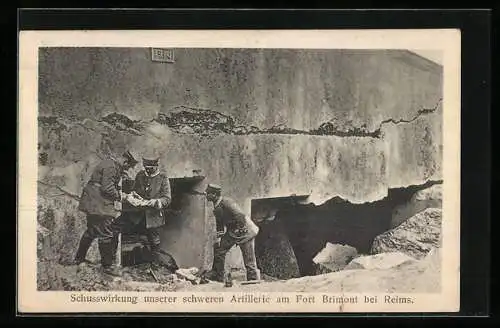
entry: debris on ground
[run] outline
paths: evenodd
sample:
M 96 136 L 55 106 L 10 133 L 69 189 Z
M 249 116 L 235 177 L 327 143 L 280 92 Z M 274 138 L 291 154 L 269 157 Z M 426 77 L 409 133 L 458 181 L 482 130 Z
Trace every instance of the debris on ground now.
M 325 247 L 313 258 L 313 262 L 323 269 L 322 273 L 333 272 L 341 270 L 354 258 L 358 255 L 356 248 L 348 245 L 334 244 L 327 242 Z
M 193 284 L 199 284 L 201 279 L 201 277 L 197 276 L 199 272 L 198 268 L 192 267 L 193 268 L 185 269 L 177 269 L 176 274 L 179 278 L 184 279 L 192 283 Z
M 376 270 L 393 268 L 402 265 L 410 263 L 415 261 L 415 259 L 407 255 L 400 252 L 388 252 L 374 255 L 357 257 L 350 262 L 343 270 L 352 270 L 361 269 Z
M 263 275 L 261 281 L 246 281 L 244 269 L 232 270 L 233 282 L 231 290 L 269 292 L 340 292 L 439 292 L 441 285 L 441 253 L 439 248 L 432 249 L 422 260 L 404 261 L 397 265 L 367 265 L 362 269 L 343 270 L 314 276 L 308 276 L 286 280 L 277 280 Z M 104 274 L 100 266 L 86 263 L 79 266 L 73 265 L 62 265 L 54 261 L 48 267 L 46 262 L 40 262 L 38 270 L 47 270 L 41 276 L 51 276 L 51 282 L 41 283 L 41 290 L 94 291 L 160 291 L 164 292 L 185 291 L 202 292 L 225 291 L 224 283 L 211 281 L 203 281 L 202 276 L 203 271 L 196 268 L 182 268 L 173 273 L 163 268 L 154 269 L 158 282 L 148 272 L 149 264 L 126 267 L 122 268 L 123 277 L 114 277 Z
M 423 259 L 384 269 L 367 269 L 345 270 L 312 276 L 307 276 L 281 281 L 265 281 L 257 285 L 253 284 L 246 285 L 241 281 L 235 283 L 231 290 L 245 291 L 272 292 L 362 292 L 412 293 L 416 292 L 423 293 L 439 293 L 442 285 L 441 278 L 441 249 L 434 249 Z M 206 292 L 225 291 L 224 283 L 213 283 L 205 285 L 188 285 L 187 290 L 195 292 Z

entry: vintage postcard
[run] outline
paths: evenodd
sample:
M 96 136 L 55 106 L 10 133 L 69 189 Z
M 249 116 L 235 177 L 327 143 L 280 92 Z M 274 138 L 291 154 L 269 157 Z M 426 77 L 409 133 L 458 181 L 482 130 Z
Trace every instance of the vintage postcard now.
M 460 30 L 291 30 L 21 31 L 19 43 L 19 98 L 18 307 L 20 313 L 101 313 L 105 312 L 222 313 L 455 312 L 459 311 L 460 197 Z

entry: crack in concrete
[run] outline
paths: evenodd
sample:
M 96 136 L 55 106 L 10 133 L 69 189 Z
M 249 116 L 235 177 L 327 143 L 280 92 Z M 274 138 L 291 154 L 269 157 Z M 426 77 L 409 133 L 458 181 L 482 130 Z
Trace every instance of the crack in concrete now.
M 379 124 L 378 128 L 372 131 L 367 131 L 365 125 L 361 127 L 354 127 L 343 131 L 334 126 L 334 123 L 328 122 L 321 124 L 319 128 L 311 130 L 300 130 L 287 127 L 282 124 L 279 124 L 267 129 L 261 129 L 255 126 L 246 126 L 236 124 L 236 120 L 232 117 L 213 110 L 202 108 L 192 107 L 181 105 L 173 108 L 182 108 L 182 110 L 167 114 L 159 113 L 157 118 L 152 120 L 184 133 L 195 134 L 206 134 L 223 133 L 233 135 L 269 134 L 304 135 L 316 135 L 346 137 L 363 137 L 380 138 L 382 133 L 383 126 L 388 123 L 398 124 L 403 123 L 410 123 L 416 120 L 423 115 L 429 114 L 435 112 L 441 103 L 441 98 L 433 108 L 425 108 L 418 111 L 415 116 L 409 119 L 402 119 L 396 120 L 391 118 L 384 120 Z
M 428 114 L 430 114 L 434 112 L 438 109 L 442 102 L 442 97 L 433 108 L 424 108 L 418 111 L 416 115 L 412 118 L 408 120 L 403 119 L 397 120 L 392 119 L 383 120 L 380 125 L 378 129 L 379 130 L 381 129 L 384 124 L 391 123 L 395 124 L 406 123 L 410 123 L 416 120 L 423 115 Z
M 262 129 L 252 125 L 248 126 L 238 124 L 235 118 L 217 111 L 203 108 L 181 105 L 173 107 L 174 112 L 164 113 L 160 113 L 153 119 L 148 122 L 156 122 L 160 124 L 165 125 L 178 132 L 188 134 L 197 134 L 203 136 L 208 136 L 220 134 L 237 135 L 257 135 L 266 134 L 289 135 L 311 135 L 326 136 L 349 137 L 360 137 L 381 138 L 383 126 L 388 123 L 397 124 L 413 122 L 422 116 L 433 113 L 438 109 L 442 99 L 439 99 L 438 103 L 432 108 L 425 108 L 418 111 L 415 116 L 409 119 L 400 119 L 396 120 L 392 118 L 383 120 L 375 130 L 371 131 L 367 130 L 365 125 L 358 127 L 354 127 L 344 130 L 339 130 L 332 121 L 325 122 L 316 129 L 308 130 L 300 130 L 287 127 L 283 124 L 279 124 L 267 129 Z M 117 112 L 114 112 L 101 118 L 98 122 L 105 123 L 119 131 L 130 133 L 136 135 L 143 135 L 145 121 L 131 119 L 125 115 Z M 39 122 L 43 125 L 50 125 L 59 124 L 58 129 L 69 130 L 68 124 L 61 122 L 58 117 L 54 116 L 39 117 Z M 81 122 L 75 123 L 91 131 L 100 132 L 86 125 Z M 156 138 L 154 134 L 148 133 Z
M 430 114 L 434 112 L 438 109 L 442 99 L 439 99 L 436 105 L 432 108 L 424 108 L 418 111 L 415 116 L 409 119 L 402 119 L 396 120 L 391 118 L 384 120 L 379 124 L 378 128 L 372 131 L 367 131 L 364 127 L 355 127 L 350 130 L 342 131 L 337 129 L 332 122 L 328 122 L 324 123 L 316 130 L 312 130 L 310 134 L 315 135 L 327 135 L 343 137 L 363 137 L 380 138 L 382 134 L 382 129 L 385 124 L 390 123 L 396 124 L 405 123 L 410 123 L 416 120 L 423 115 Z

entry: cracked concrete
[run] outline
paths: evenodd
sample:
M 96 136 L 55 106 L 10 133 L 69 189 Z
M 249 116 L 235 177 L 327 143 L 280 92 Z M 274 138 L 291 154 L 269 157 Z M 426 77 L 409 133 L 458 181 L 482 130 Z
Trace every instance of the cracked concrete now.
M 384 138 L 344 137 L 270 133 L 242 135 L 182 133 L 156 121 L 148 122 L 128 122 L 121 116 L 115 115 L 114 121 L 126 121 L 119 126 L 86 119 L 84 124 L 69 123 L 62 119 L 41 118 L 44 123 L 40 127 L 42 146 L 40 151 L 46 154 L 46 164 L 52 166 L 69 165 L 79 162 L 94 163 L 105 156 L 110 150 L 118 152 L 129 146 L 139 152 L 146 147 L 153 147 L 163 154 L 163 162 L 170 175 L 179 177 L 191 175 L 192 170 L 199 169 L 207 173 L 207 177 L 220 182 L 224 175 L 233 175 L 237 169 L 240 181 L 248 181 L 249 191 L 236 191 L 235 195 L 239 200 L 248 199 L 248 195 L 258 198 L 285 196 L 293 194 L 309 194 L 315 204 L 337 196 L 355 203 L 373 201 L 385 197 L 389 188 L 420 184 L 441 178 L 440 122 L 433 117 L 420 116 L 402 124 L 384 124 Z M 210 117 L 220 119 L 212 125 L 225 123 L 229 126 L 235 126 L 231 118 L 213 112 Z M 140 134 L 127 132 L 133 124 L 141 126 Z M 242 156 L 237 162 L 232 154 L 236 151 Z M 265 185 L 254 185 L 256 180 L 265 181 Z M 411 137 L 420 134 L 425 135 L 422 139 Z M 305 182 L 292 184 L 292 179 L 297 182 L 297 178 Z M 414 165 L 414 170 L 408 171 L 408 164 Z M 179 153 L 177 149 L 185 149 L 184 153 Z M 52 122 L 53 126 L 47 125 L 47 120 Z M 400 134 L 400 138 L 393 137 Z M 303 177 L 297 176 L 300 172 Z
M 42 204 L 67 207 L 57 218 L 66 217 L 74 226 L 64 223 L 61 228 L 82 232 L 81 215 L 65 193 L 79 195 L 94 166 L 110 152 L 119 153 L 128 148 L 140 153 L 146 149 L 156 150 L 160 154 L 162 167 L 170 177 L 192 176 L 194 170 L 201 170 L 208 181 L 223 185 L 225 193 L 231 196 L 250 214 L 250 199 L 309 195 L 309 202 L 320 205 L 335 197 L 357 204 L 373 202 L 386 198 L 392 189 L 442 180 L 442 104 L 442 67 L 425 62 L 403 51 L 355 51 L 231 49 L 179 49 L 173 65 L 159 65 L 151 62 L 148 49 L 44 49 L 40 50 L 39 116 L 39 196 Z M 70 70 L 63 68 L 78 62 L 78 69 Z M 63 191 L 42 183 L 60 186 Z
M 368 131 L 365 124 L 361 127 L 356 127 L 349 129 L 338 130 L 338 128 L 334 122 L 326 122 L 322 124 L 318 129 L 312 131 L 308 134 L 323 135 L 332 135 L 344 137 L 353 137 L 355 136 L 360 137 L 364 137 L 381 138 L 382 131 L 384 125 L 390 123 L 394 124 L 407 123 L 412 123 L 423 115 L 424 115 L 436 112 L 441 105 L 441 98 L 434 107 L 430 108 L 419 109 L 415 116 L 409 119 L 397 119 L 389 118 L 382 121 L 380 123 L 376 129 L 372 131 Z
M 122 113 L 135 120 L 149 121 L 160 113 L 168 114 L 180 105 L 196 108 L 207 108 L 235 118 L 244 126 L 254 126 L 262 130 L 283 126 L 299 131 L 310 131 L 329 121 L 335 121 L 337 130 L 365 127 L 366 131 L 375 131 L 380 122 L 390 118 L 396 120 L 413 118 L 421 108 L 432 108 L 442 96 L 442 67 L 405 51 L 397 50 L 333 50 L 311 49 L 176 49 L 176 62 L 170 65 L 151 62 L 150 48 L 42 48 L 39 54 L 39 69 L 41 78 L 39 86 L 40 115 L 53 115 L 75 119 L 103 117 L 112 112 Z M 77 63 L 79 69 L 66 69 Z
M 167 113 L 159 113 L 157 117 L 153 120 L 159 123 L 167 126 L 180 133 L 197 134 L 205 136 L 220 133 L 234 135 L 266 134 L 315 135 L 347 137 L 364 137 L 381 138 L 382 129 L 384 125 L 390 123 L 394 124 L 411 123 L 424 115 L 436 112 L 441 105 L 441 98 L 434 107 L 420 109 L 412 118 L 406 119 L 402 118 L 398 119 L 389 118 L 381 121 L 376 129 L 372 131 L 368 131 L 365 124 L 360 127 L 347 127 L 343 126 L 337 122 L 331 121 L 323 123 L 316 129 L 308 130 L 310 131 L 293 129 L 283 125 L 279 125 L 266 129 L 261 129 L 255 126 L 247 126 L 239 124 L 235 118 L 217 111 L 204 108 L 198 108 L 186 106 L 177 106 Z M 101 120 L 109 123 L 119 130 L 131 132 L 139 134 L 144 122 L 132 120 L 125 115 L 117 113 L 111 113 L 101 119 Z

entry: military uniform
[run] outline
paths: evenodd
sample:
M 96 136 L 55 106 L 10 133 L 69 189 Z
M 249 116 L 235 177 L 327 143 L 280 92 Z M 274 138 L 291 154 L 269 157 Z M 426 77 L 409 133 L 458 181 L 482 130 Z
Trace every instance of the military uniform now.
M 124 213 L 114 225 L 115 237 L 118 232 L 127 233 L 133 233 L 146 234 L 153 257 L 153 262 L 158 264 L 160 255 L 169 260 L 167 261 L 170 270 L 177 270 L 175 262 L 169 253 L 163 252 L 160 248 L 160 237 L 161 229 L 165 223 L 165 211 L 171 202 L 171 187 L 168 177 L 163 173 L 158 170 L 152 174 L 148 174 L 145 170 L 141 170 L 136 176 L 134 184 L 133 191 L 145 200 L 154 200 L 155 205 L 134 208 L 128 205 L 124 204 Z M 144 162 L 157 165 L 158 160 L 147 160 Z M 117 243 L 116 236 L 114 240 L 115 248 Z
M 113 232 L 112 225 L 114 220 L 120 213 L 120 208 L 118 205 L 121 199 L 121 192 L 120 185 L 122 174 L 124 170 L 123 166 L 117 161 L 113 159 L 103 161 L 97 165 L 92 174 L 82 193 L 79 204 L 79 210 L 87 214 L 87 228 L 81 238 L 75 258 L 75 264 L 79 264 L 86 261 L 85 257 L 94 239 L 98 239 L 98 244 L 101 257 L 101 263 L 104 268 L 109 268 L 113 263 L 112 244 Z
M 238 245 L 241 250 L 247 275 L 247 280 L 260 280 L 260 273 L 257 267 L 255 252 L 255 238 L 259 231 L 258 227 L 240 208 L 231 198 L 221 196 L 214 204 L 214 215 L 216 220 L 217 234 L 221 236 L 220 243 L 214 247 L 214 259 L 212 269 L 212 278 L 216 280 L 222 280 L 224 274 L 225 258 L 227 253 L 234 245 Z

